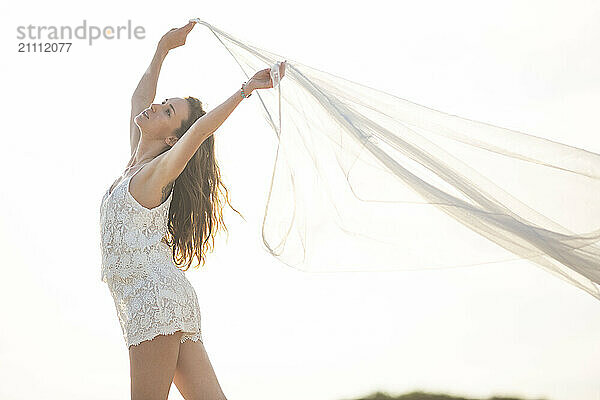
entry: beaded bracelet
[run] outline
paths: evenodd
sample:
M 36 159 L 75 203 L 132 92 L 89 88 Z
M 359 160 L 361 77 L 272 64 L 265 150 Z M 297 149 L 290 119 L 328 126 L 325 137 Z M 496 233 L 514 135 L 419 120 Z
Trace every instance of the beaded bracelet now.
M 243 98 L 247 98 L 251 96 L 253 94 L 251 93 L 247 96 L 245 95 L 244 90 L 244 85 L 246 85 L 246 83 L 245 81 L 242 85 L 242 86 L 240 90 L 241 90 L 241 94 Z

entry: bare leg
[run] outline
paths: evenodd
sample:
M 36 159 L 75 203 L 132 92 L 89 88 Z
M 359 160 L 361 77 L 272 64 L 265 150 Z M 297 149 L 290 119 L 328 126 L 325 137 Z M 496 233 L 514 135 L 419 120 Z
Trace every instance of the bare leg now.
M 173 382 L 185 400 L 227 400 L 221 388 L 209 359 L 203 343 L 200 341 L 195 342 L 187 339 L 185 342 L 180 344 L 178 361 Z
M 167 335 L 159 335 L 152 339 L 129 347 L 131 386 L 131 400 L 166 400 L 173 380 L 179 352 L 180 341 L 183 334 L 180 330 L 173 334 Z

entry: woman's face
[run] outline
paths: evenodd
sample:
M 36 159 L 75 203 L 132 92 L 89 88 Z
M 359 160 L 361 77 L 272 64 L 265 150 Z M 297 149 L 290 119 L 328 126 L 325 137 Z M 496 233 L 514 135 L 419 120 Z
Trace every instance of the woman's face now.
M 189 117 L 189 105 L 185 99 L 175 97 L 166 99 L 160 104 L 153 104 L 135 117 L 134 121 L 145 136 L 153 137 L 162 139 L 173 135 L 175 130 L 180 127 L 181 123 Z

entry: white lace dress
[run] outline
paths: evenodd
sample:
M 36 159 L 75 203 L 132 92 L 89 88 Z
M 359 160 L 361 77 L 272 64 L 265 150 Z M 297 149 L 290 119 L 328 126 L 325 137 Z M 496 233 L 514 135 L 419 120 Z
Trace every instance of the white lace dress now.
M 124 179 L 110 192 L 110 187 L 102 198 L 100 209 L 100 222 L 102 261 L 101 268 L 101 278 L 107 285 L 114 300 L 118 317 L 127 348 L 153 338 L 160 334 L 171 334 L 179 330 L 183 330 L 182 343 L 188 339 L 195 341 L 202 340 L 200 325 L 200 311 L 195 290 L 185 276 L 184 272 L 176 267 L 169 246 L 162 240 L 167 230 L 168 212 L 172 197 L 172 193 L 160 206 L 149 209 L 138 203 L 129 191 L 129 183 L 133 175 Z

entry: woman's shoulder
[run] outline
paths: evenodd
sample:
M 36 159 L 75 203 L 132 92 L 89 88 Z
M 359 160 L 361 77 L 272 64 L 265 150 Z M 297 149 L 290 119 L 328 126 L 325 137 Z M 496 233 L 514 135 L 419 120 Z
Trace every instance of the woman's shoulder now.
M 161 160 L 165 153 L 159 155 L 145 165 L 138 171 L 129 178 L 129 183 L 127 188 L 131 196 L 142 206 L 147 209 L 153 209 L 164 203 L 168 197 L 172 186 L 172 182 L 168 183 L 164 183 L 159 171 Z

